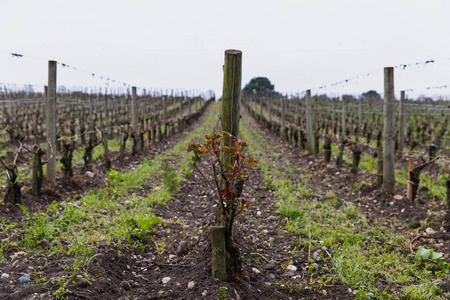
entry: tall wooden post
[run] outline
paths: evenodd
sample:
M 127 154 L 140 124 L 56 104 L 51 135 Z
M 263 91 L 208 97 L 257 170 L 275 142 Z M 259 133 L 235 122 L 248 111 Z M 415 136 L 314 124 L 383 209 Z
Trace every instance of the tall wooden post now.
M 137 134 L 138 132 L 138 108 L 137 95 L 136 88 L 134 85 L 132 88 L 132 108 L 131 106 L 132 114 L 132 120 L 131 124 L 134 132 Z
M 240 101 L 241 79 L 242 52 L 238 50 L 226 50 L 225 53 L 224 78 L 223 88 L 221 122 L 222 129 L 237 137 L 239 136 L 240 110 Z M 231 140 L 226 139 L 225 141 L 231 145 Z
M 359 137 L 363 137 L 362 132 L 362 125 L 363 121 L 362 112 L 362 99 L 359 99 L 358 102 L 358 126 L 356 138 L 356 142 L 360 141 L 359 140 Z
M 309 153 L 312 154 L 314 153 L 314 147 L 313 138 L 314 140 L 313 131 L 313 127 L 312 108 L 312 104 L 311 91 L 307 89 L 306 94 L 306 109 L 307 129 L 307 148 Z
M 337 168 L 341 168 L 343 164 L 343 159 L 345 148 L 346 140 L 345 142 L 346 130 L 346 124 L 347 106 L 346 99 L 342 98 L 342 119 L 341 124 L 342 122 L 340 137 L 339 151 L 337 159 Z
M 109 149 L 108 144 L 109 134 L 109 128 L 110 124 L 109 120 L 108 99 L 108 93 L 107 89 L 105 89 L 104 102 L 104 122 L 103 139 L 103 143 L 104 151 L 103 160 L 106 168 L 108 171 L 111 167 L 111 162 L 109 158 Z
M 405 98 L 405 91 L 401 91 L 400 103 L 399 110 L 399 127 L 398 146 L 398 150 L 399 154 L 398 157 L 402 157 L 404 145 L 405 125 L 405 102 L 404 104 Z
M 239 138 L 240 108 L 241 74 L 242 72 L 242 52 L 239 50 L 225 50 L 224 74 L 221 119 L 222 130 L 227 132 Z M 212 251 L 212 272 L 213 277 L 224 281 L 227 280 L 227 272 L 225 263 L 225 251 L 227 238 L 232 239 L 233 225 L 233 220 L 228 220 L 232 223 L 223 224 L 227 222 L 220 222 L 219 226 L 214 227 L 212 231 L 211 243 Z M 222 154 L 222 162 L 226 164 L 233 164 L 231 154 Z M 229 138 L 225 138 L 222 142 L 223 145 L 229 146 L 233 146 L 233 140 Z M 221 186 L 224 184 L 221 180 Z
M 48 61 L 48 85 L 46 99 L 46 135 L 50 142 L 51 146 L 55 152 L 56 146 L 56 115 L 57 79 L 57 61 Z M 55 182 L 56 178 L 56 153 L 50 160 L 47 164 L 47 171 L 46 169 L 47 176 L 50 181 Z M 47 155 L 50 155 L 51 151 L 50 146 L 47 146 Z
M 395 109 L 394 80 L 394 70 L 391 66 L 384 68 L 384 117 L 383 140 L 383 187 L 386 192 L 390 194 L 394 194 L 395 190 L 395 145 L 394 140 L 395 130 L 394 126 L 395 124 L 394 113 Z

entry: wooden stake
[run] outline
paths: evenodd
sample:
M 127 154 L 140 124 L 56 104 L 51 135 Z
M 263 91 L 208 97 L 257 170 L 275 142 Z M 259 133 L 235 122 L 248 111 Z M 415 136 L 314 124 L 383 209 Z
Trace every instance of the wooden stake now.
M 399 154 L 398 157 L 403 157 L 404 140 L 405 130 L 405 108 L 404 104 L 405 96 L 405 91 L 401 91 L 400 103 L 399 110 L 399 125 L 398 146 L 398 150 Z
M 225 247 L 225 226 L 215 226 L 211 228 L 211 237 L 212 259 L 212 273 L 213 277 L 223 281 L 227 280 L 226 264 Z
M 390 194 L 395 194 L 395 145 L 394 140 L 395 128 L 394 109 L 395 111 L 394 80 L 394 68 L 390 67 L 386 67 L 384 70 L 384 116 L 383 139 L 383 189 Z
M 57 87 L 56 83 L 57 77 L 57 61 L 48 61 L 48 86 L 46 98 L 46 135 L 50 142 L 53 149 L 56 149 L 56 107 Z M 56 178 L 56 155 L 54 155 L 52 159 L 47 163 L 47 176 L 50 181 L 55 182 Z M 51 151 L 49 144 L 47 148 L 48 155 Z
M 314 146 L 313 139 L 314 141 L 313 132 L 313 125 L 312 110 L 312 106 L 311 91 L 307 89 L 306 94 L 306 108 L 307 128 L 307 148 L 309 153 L 312 154 L 314 153 Z

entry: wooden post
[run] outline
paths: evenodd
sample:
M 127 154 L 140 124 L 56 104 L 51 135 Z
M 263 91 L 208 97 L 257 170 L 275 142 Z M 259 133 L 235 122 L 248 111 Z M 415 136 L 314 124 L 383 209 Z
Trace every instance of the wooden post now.
M 228 132 L 237 137 L 239 136 L 240 110 L 240 101 L 241 79 L 242 52 L 238 50 L 226 50 L 225 53 L 224 78 L 223 89 L 222 110 L 221 117 L 222 130 Z M 231 140 L 226 139 L 227 145 L 231 145 Z
M 378 147 L 378 155 L 377 166 L 377 170 L 376 179 L 377 179 L 376 183 L 377 187 L 382 187 L 383 183 L 383 149 L 380 145 L 380 147 Z
M 48 61 L 48 85 L 46 99 L 46 135 L 50 142 L 52 148 L 56 150 L 56 98 L 57 86 L 56 82 L 57 78 L 57 61 Z M 46 172 L 49 180 L 54 183 L 56 179 L 56 152 L 53 157 L 47 164 L 47 168 Z M 49 144 L 47 147 L 47 155 L 50 155 L 51 151 Z
M 239 50 L 225 50 L 224 74 L 221 119 L 222 130 L 227 132 L 239 138 L 240 110 L 240 95 L 241 87 L 242 65 L 242 52 Z M 218 240 L 224 239 L 225 244 L 224 249 L 232 245 L 233 241 L 234 220 L 233 210 L 230 210 L 230 219 L 221 218 L 218 230 L 221 231 L 216 234 L 221 236 L 212 237 L 212 245 Z M 227 275 L 226 265 L 222 263 L 225 258 L 225 251 L 221 252 L 216 252 L 221 255 L 221 258 L 214 257 L 214 252 L 212 262 L 213 276 L 221 280 L 226 280 Z M 233 165 L 232 153 L 226 154 L 222 153 L 221 156 L 222 163 Z M 222 142 L 222 146 L 233 146 L 234 141 L 227 137 Z M 220 185 L 223 189 L 224 183 L 221 176 Z M 224 229 L 219 228 L 225 225 Z M 229 255 L 235 255 L 233 252 Z
M 395 146 L 394 139 L 395 131 L 394 124 L 395 126 L 394 112 L 395 108 L 394 83 L 394 70 L 391 66 L 384 69 L 384 105 L 383 109 L 384 113 L 383 142 L 383 187 L 386 192 L 393 195 L 395 192 Z
M 399 110 L 399 126 L 398 147 L 398 151 L 399 153 L 398 157 L 403 157 L 404 140 L 405 130 L 405 107 L 404 103 L 405 97 L 405 91 L 401 91 L 400 103 Z
M 307 149 L 310 154 L 314 154 L 314 146 L 313 139 L 314 141 L 313 130 L 312 107 L 311 90 L 307 90 L 306 93 L 306 105 L 307 131 L 307 145 L 308 143 Z
M 343 164 L 343 158 L 345 149 L 346 139 L 345 141 L 346 129 L 346 101 L 343 97 L 342 100 L 342 124 L 341 128 L 342 130 L 340 134 L 340 138 L 339 151 L 336 163 L 338 168 L 341 168 Z
M 359 142 L 359 137 L 363 137 L 362 132 L 362 125 L 363 121 L 362 112 L 362 99 L 359 99 L 358 104 L 358 131 L 356 137 L 356 142 Z
M 111 167 L 111 162 L 109 158 L 109 152 L 108 143 L 109 135 L 108 137 L 110 123 L 109 121 L 108 100 L 108 92 L 106 88 L 105 90 L 104 103 L 104 113 L 105 111 L 104 120 L 103 141 L 104 152 L 103 159 L 106 168 L 108 171 Z
M 414 202 L 413 195 L 413 184 L 411 181 L 411 176 L 410 172 L 414 169 L 414 158 L 413 156 L 409 156 L 408 159 L 408 172 L 407 191 L 407 198 L 411 204 Z
M 346 133 L 346 126 L 347 108 L 347 103 L 345 99 L 343 97 L 342 99 L 342 126 L 341 139 L 342 141 L 344 137 L 345 139 Z
M 336 133 L 335 129 L 337 125 L 336 122 L 336 101 L 333 97 L 332 102 L 332 129 L 333 133 Z
M 313 113 L 312 118 L 313 126 L 312 124 L 313 132 L 313 140 L 314 138 L 313 145 L 313 152 L 314 156 L 317 156 L 319 152 L 319 145 L 318 126 L 318 114 L 319 114 L 317 106 L 317 102 L 314 102 L 314 105 L 312 105 L 312 109 Z
M 131 125 L 133 129 L 133 130 L 137 135 L 138 131 L 138 106 L 137 97 L 136 88 L 134 85 L 132 88 L 132 109 L 131 107 L 132 113 L 132 120 Z
M 212 259 L 212 273 L 213 277 L 223 281 L 227 280 L 226 264 L 225 245 L 225 226 L 215 226 L 211 228 L 211 237 Z

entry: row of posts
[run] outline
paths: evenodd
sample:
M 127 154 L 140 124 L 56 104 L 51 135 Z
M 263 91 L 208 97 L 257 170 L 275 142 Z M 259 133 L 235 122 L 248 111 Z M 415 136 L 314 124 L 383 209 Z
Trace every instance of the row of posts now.
M 57 100 L 57 61 L 48 61 L 48 84 L 45 88 L 45 111 L 46 135 L 50 142 L 52 148 L 56 149 L 56 136 L 57 132 L 56 127 L 57 114 L 56 116 Z M 137 87 L 133 86 L 131 96 L 131 127 L 134 132 L 139 132 L 138 109 Z M 49 179 L 54 182 L 56 178 L 56 154 L 47 164 L 46 174 Z M 106 90 L 104 101 L 105 123 L 105 128 L 109 128 L 109 115 L 107 91 Z M 92 116 L 92 104 L 89 108 L 90 120 L 89 130 L 95 134 L 94 129 L 95 124 L 94 124 Z M 103 134 L 104 145 L 106 153 L 108 151 L 107 147 L 108 135 L 106 130 Z M 164 105 L 164 115 L 166 119 L 168 115 L 167 105 Z M 199 103 L 198 99 L 195 100 L 195 109 L 198 109 Z M 179 110 L 180 116 L 182 112 L 182 106 L 180 102 Z M 47 153 L 51 152 L 49 144 L 47 147 Z M 191 113 L 191 104 L 188 105 L 189 113 Z
M 377 149 L 382 153 L 382 167 L 378 168 L 384 170 L 379 175 L 384 190 L 393 195 L 395 191 L 395 140 L 396 136 L 395 123 L 396 104 L 394 92 L 394 68 L 387 66 L 384 70 L 384 90 L 383 113 L 384 118 L 383 129 L 383 145 L 381 149 Z M 306 113 L 306 128 L 307 150 L 311 153 L 317 154 L 318 147 L 314 147 L 314 133 L 317 129 L 317 114 L 313 113 L 313 99 L 311 96 L 311 90 L 307 90 L 305 95 Z M 403 149 L 406 128 L 405 125 L 405 92 L 401 91 L 398 114 L 399 114 L 398 144 L 400 153 Z M 342 99 L 342 136 L 345 136 L 346 130 L 347 104 L 345 99 Z M 287 107 L 287 101 L 280 101 L 282 129 L 286 127 L 285 123 Z M 360 133 L 362 128 L 363 118 L 362 104 L 360 99 L 357 112 L 358 124 L 358 133 Z M 332 102 L 333 107 L 332 122 L 336 122 L 335 102 Z M 271 112 L 272 106 L 269 102 L 268 109 L 269 123 L 271 120 Z M 299 103 L 295 109 L 299 109 Z M 355 140 L 358 142 L 358 135 Z M 286 130 L 282 130 L 282 135 L 285 131 Z M 262 104 L 260 108 L 262 111 Z

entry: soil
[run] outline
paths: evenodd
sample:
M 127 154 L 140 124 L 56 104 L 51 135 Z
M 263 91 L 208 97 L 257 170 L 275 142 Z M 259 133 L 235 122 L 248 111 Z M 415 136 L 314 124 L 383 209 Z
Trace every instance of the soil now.
M 297 248 L 299 236 L 285 232 L 286 219 L 277 212 L 274 195 L 266 186 L 259 169 L 249 170 L 251 181 L 245 183 L 243 196 L 252 203 L 251 208 L 240 216 L 236 240 L 241 252 L 244 272 L 236 282 L 223 282 L 213 279 L 211 268 L 210 225 L 214 224 L 217 202 L 214 192 L 197 173 L 192 173 L 184 179 L 176 196 L 165 206 L 154 206 L 154 213 L 165 221 L 154 226 L 154 232 L 141 242 L 146 246 L 144 250 L 128 247 L 117 248 L 112 244 L 99 245 L 89 267 L 89 279 L 81 277 L 66 283 L 64 297 L 68 299 L 292 299 L 356 299 L 348 286 L 332 283 L 327 286 L 319 284 L 304 284 L 315 281 L 308 269 L 309 254 L 307 250 Z M 325 185 L 338 196 L 354 202 L 367 217 L 369 221 L 381 220 L 402 230 L 415 218 L 410 228 L 415 229 L 414 237 L 430 219 L 430 211 L 440 211 L 443 207 L 425 193 L 421 193 L 420 205 L 411 205 L 403 199 L 396 200 L 373 185 L 365 185 L 354 191 L 348 183 L 356 181 L 376 182 L 373 175 L 363 172 L 356 177 L 350 174 L 350 168 L 346 165 L 338 171 L 333 164 L 325 165 L 321 157 L 304 156 L 298 146 L 285 143 L 280 146 L 280 153 L 293 164 L 311 170 L 313 186 L 323 190 Z M 59 278 L 65 274 L 61 265 L 73 263 L 74 258 L 42 254 L 16 253 L 15 264 L 9 256 L 6 263 L 0 263 L 0 273 L 9 273 L 9 279 L 0 280 L 0 299 L 54 299 L 58 284 L 39 282 L 39 273 L 48 278 Z M 77 166 L 73 180 L 59 180 L 55 186 L 46 185 L 42 197 L 33 196 L 27 188 L 23 188 L 23 204 L 31 211 L 44 210 L 53 201 L 60 201 L 69 197 L 80 197 L 86 190 L 105 186 L 105 170 L 101 162 L 96 162 L 94 178 L 88 177 L 82 167 Z M 185 130 L 154 145 L 151 152 L 144 155 L 151 159 L 154 155 L 171 148 L 194 128 L 204 121 L 209 112 L 210 106 L 198 121 Z M 145 156 L 126 157 L 125 163 L 118 163 L 118 153 L 112 153 L 113 169 L 126 170 L 133 169 Z M 448 235 L 440 229 L 444 217 L 435 215 L 434 231 L 441 233 L 435 242 L 443 242 L 442 251 L 448 254 L 450 247 Z M 22 219 L 23 213 L 20 209 L 1 205 L 0 216 L 17 222 Z M 268 142 L 279 143 L 279 138 L 261 127 L 252 119 L 252 126 L 263 133 Z M 32 275 L 30 284 L 18 284 L 19 277 L 26 273 Z M 397 194 L 404 195 L 403 187 L 398 187 Z M 200 169 L 208 168 L 207 162 L 202 162 Z M 333 177 L 332 183 L 325 183 L 325 178 Z M 310 253 L 324 251 L 327 249 L 312 249 Z M 296 271 L 288 270 L 289 265 L 296 266 Z M 395 217 L 399 223 L 394 223 L 389 217 Z M 428 239 L 416 243 L 429 243 Z M 168 277 L 169 281 L 163 284 L 163 279 Z

